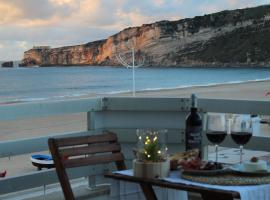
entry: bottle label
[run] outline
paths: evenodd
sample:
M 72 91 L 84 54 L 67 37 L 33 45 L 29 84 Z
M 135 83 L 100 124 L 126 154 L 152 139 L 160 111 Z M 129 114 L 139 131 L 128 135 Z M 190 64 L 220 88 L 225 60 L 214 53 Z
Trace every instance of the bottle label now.
M 197 149 L 201 150 L 202 136 L 202 127 L 200 126 L 194 126 L 192 127 L 188 127 L 186 131 L 186 150 Z

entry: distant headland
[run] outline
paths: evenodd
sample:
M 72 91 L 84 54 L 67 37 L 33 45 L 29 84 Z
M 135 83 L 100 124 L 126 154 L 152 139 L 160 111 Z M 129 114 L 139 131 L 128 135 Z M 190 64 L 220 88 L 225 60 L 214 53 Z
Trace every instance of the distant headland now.
M 37 46 L 25 52 L 20 66 L 63 66 L 86 65 L 114 66 L 119 64 L 115 56 L 118 51 L 124 52 L 129 48 L 127 44 L 132 43 L 138 51 L 142 52 L 145 58 L 144 66 L 233 66 L 270 66 L 270 4 L 258 7 L 226 11 L 174 21 L 161 21 L 150 24 L 145 24 L 139 27 L 133 27 L 127 28 L 114 35 L 110 36 L 109 38 L 80 45 L 51 48 L 48 46 Z

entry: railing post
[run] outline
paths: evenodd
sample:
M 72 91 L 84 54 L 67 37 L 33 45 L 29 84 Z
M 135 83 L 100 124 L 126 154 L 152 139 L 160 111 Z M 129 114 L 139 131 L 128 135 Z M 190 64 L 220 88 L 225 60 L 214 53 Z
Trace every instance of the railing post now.
M 87 112 L 87 129 L 88 131 L 95 130 L 95 125 L 94 121 L 95 119 L 94 112 L 90 111 L 91 112 Z M 96 179 L 95 175 L 92 175 L 88 176 L 88 186 L 91 190 L 92 189 L 96 187 Z M 94 171 L 95 171 L 95 167 L 94 167 L 92 168 L 90 169 Z
M 46 185 L 43 185 L 43 200 L 46 200 Z

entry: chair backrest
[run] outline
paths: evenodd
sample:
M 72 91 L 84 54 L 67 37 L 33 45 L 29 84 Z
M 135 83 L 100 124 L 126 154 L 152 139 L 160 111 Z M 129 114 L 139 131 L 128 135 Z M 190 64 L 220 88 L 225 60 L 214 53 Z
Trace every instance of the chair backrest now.
M 66 200 L 75 200 L 74 195 L 67 175 L 66 168 L 70 168 L 84 166 L 88 165 L 103 164 L 113 162 L 115 162 L 116 166 L 118 170 L 122 170 L 126 169 L 124 161 L 124 157 L 121 152 L 121 148 L 118 142 L 116 133 L 106 132 L 108 133 L 95 135 L 64 138 L 49 138 L 48 142 L 49 146 L 54 162 L 57 174 L 64 194 Z

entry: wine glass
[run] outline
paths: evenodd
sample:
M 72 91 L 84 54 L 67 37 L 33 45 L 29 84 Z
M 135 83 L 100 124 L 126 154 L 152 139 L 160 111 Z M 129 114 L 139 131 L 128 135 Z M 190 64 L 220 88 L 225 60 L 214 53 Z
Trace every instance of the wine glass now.
M 213 144 L 215 145 L 215 155 L 216 153 L 215 161 L 217 164 L 218 160 L 218 145 L 223 142 L 227 134 L 227 130 L 225 114 L 217 113 L 209 113 L 207 114 L 206 133 L 207 139 Z
M 248 143 L 248 142 L 252 136 L 252 119 L 250 115 L 235 115 L 232 117 L 231 126 L 231 136 L 233 140 L 236 144 L 240 145 L 240 164 L 242 164 L 243 148 L 244 145 Z

